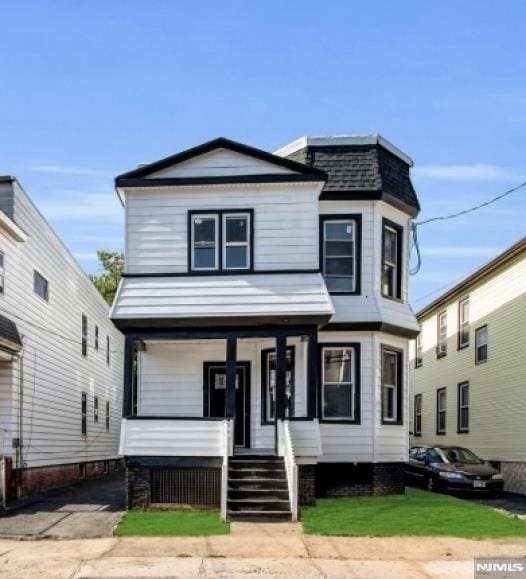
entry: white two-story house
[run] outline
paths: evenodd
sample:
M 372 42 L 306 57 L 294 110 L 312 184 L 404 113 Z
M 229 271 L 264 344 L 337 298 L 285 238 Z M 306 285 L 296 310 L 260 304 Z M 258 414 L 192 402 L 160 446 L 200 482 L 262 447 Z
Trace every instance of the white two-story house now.
M 225 518 L 296 518 L 299 505 L 313 503 L 316 495 L 366 494 L 404 491 L 402 465 L 408 453 L 407 340 L 417 335 L 418 324 L 407 302 L 408 225 L 420 209 L 409 175 L 412 160 L 380 136 L 301 138 L 273 154 L 220 138 L 116 177 L 116 187 L 126 214 L 126 270 L 113 306 L 112 319 L 126 336 L 123 416 L 120 451 L 127 463 L 129 507 L 155 503 L 217 504 Z

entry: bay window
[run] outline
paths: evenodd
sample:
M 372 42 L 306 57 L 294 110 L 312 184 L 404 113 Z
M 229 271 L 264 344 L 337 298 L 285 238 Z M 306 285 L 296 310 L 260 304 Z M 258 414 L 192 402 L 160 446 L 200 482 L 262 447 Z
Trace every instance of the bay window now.
M 403 376 L 402 371 L 402 351 L 390 347 L 382 346 L 382 368 L 381 401 L 381 415 L 383 424 L 402 424 L 402 390 L 403 386 L 402 381 Z
M 330 345 L 322 345 L 321 350 L 322 389 L 321 412 L 321 418 L 325 421 L 341 421 L 359 423 L 359 345 L 342 345 L 332 344 Z
M 382 260 L 381 287 L 382 295 L 388 298 L 401 300 L 402 296 L 402 245 L 403 241 L 402 236 L 403 228 L 387 219 L 383 219 L 382 226 Z

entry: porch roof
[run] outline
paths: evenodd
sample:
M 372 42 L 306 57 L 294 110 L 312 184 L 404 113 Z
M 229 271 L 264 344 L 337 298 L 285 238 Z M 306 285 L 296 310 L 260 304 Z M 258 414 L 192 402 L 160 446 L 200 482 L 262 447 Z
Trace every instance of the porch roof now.
M 118 327 L 131 327 L 138 321 L 143 328 L 147 320 L 169 320 L 170 325 L 185 326 L 210 324 L 221 325 L 242 325 L 246 323 L 259 323 L 263 318 L 266 322 L 281 323 L 315 322 L 320 324 L 325 323 L 335 312 L 321 273 L 256 274 L 221 276 L 127 277 L 121 281 L 110 316 Z
M 16 325 L 13 321 L 3 315 L 0 314 L 0 351 L 4 351 L 14 355 L 22 349 L 22 341 Z

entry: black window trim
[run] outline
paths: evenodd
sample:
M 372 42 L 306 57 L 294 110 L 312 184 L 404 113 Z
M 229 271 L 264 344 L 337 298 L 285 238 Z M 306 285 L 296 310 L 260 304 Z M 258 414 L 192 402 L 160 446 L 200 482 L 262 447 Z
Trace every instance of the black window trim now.
M 81 436 L 87 436 L 87 425 L 88 405 L 88 401 L 87 392 L 83 391 L 81 393 Z
M 419 393 L 414 395 L 413 408 L 413 436 L 418 437 L 422 436 L 422 412 L 423 394 Z M 417 406 L 416 402 L 418 398 L 420 401 L 420 430 L 417 431 L 416 425 L 418 424 L 416 419 L 417 415 L 416 410 Z
M 89 327 L 88 318 L 86 314 L 82 313 L 81 316 L 81 351 L 82 357 L 87 358 L 88 354 L 88 341 Z M 85 321 L 85 326 L 84 324 Z
M 106 432 L 110 432 L 110 401 L 106 399 L 105 410 L 105 428 Z
M 467 406 L 468 412 L 468 423 L 467 427 L 461 426 L 461 391 L 463 387 L 467 386 L 468 392 L 468 400 L 470 396 L 470 381 L 463 381 L 458 383 L 457 388 L 457 433 L 462 434 L 469 433 L 469 423 L 470 405 L 470 401 Z
M 475 330 L 474 334 L 475 338 L 475 365 L 483 364 L 487 362 L 489 357 L 489 341 L 488 324 L 484 324 L 474 329 Z M 478 332 L 485 328 L 486 330 L 486 355 L 485 359 L 480 360 L 478 354 L 480 346 L 477 343 L 477 338 Z
M 355 247 L 355 267 L 356 275 L 354 291 L 338 291 L 330 290 L 328 294 L 337 295 L 361 295 L 362 261 L 362 214 L 358 213 L 349 214 L 351 213 L 332 214 L 321 214 L 319 217 L 319 269 L 323 276 L 324 266 L 324 225 L 326 221 L 353 220 L 356 224 Z
M 95 395 L 93 401 L 93 419 L 94 423 L 98 423 L 99 421 L 99 400 L 98 396 Z
M 318 366 L 319 372 L 318 376 L 319 384 L 318 409 L 319 422 L 326 424 L 344 424 L 361 425 L 361 342 L 339 342 L 320 342 L 318 345 Z M 355 378 L 354 393 L 354 419 L 323 419 L 323 395 L 322 391 L 323 387 L 323 352 L 324 348 L 352 348 L 354 351 L 354 374 Z
M 468 295 L 459 299 L 458 303 L 457 322 L 458 326 L 457 339 L 457 350 L 467 349 L 470 346 L 471 338 L 469 330 L 469 318 L 468 321 L 468 340 L 465 344 L 461 342 L 461 316 L 462 306 L 466 301 L 468 304 L 468 308 L 470 305 L 470 296 Z
M 187 273 L 199 275 L 225 275 L 225 272 L 231 275 L 242 274 L 254 271 L 254 209 L 231 208 L 213 209 L 204 209 L 196 209 L 188 210 L 187 223 Z M 249 214 L 250 227 L 248 240 L 249 242 L 249 268 L 223 268 L 223 215 L 227 214 Z M 192 264 L 192 223 L 194 215 L 213 215 L 217 216 L 217 226 L 218 230 L 217 235 L 218 244 L 217 253 L 217 268 L 213 269 L 193 269 Z
M 109 366 L 110 366 L 110 358 L 111 360 L 110 353 L 111 355 L 110 346 L 110 336 L 108 335 L 106 335 L 106 365 Z
M 261 425 L 275 425 L 277 420 L 267 420 L 267 401 L 266 397 L 267 381 L 267 364 L 268 358 L 271 353 L 275 353 L 276 348 L 266 348 L 261 350 Z M 296 361 L 294 344 L 286 347 L 286 351 L 291 353 L 291 365 L 292 379 L 290 415 L 294 417 L 295 387 L 296 370 L 295 365 Z
M 446 387 L 441 387 L 436 390 L 436 434 L 441 436 L 446 435 L 447 429 L 447 391 Z M 445 415 L 445 419 L 444 430 L 439 430 L 439 397 L 442 392 L 446 393 L 445 394 L 445 407 L 443 411 Z
M 33 269 L 33 290 L 34 294 L 38 296 L 39 298 L 49 304 L 49 281 L 38 269 Z M 36 282 L 37 276 L 41 278 L 45 283 L 45 296 L 41 296 L 36 290 Z
M 381 358 L 380 356 L 381 371 L 380 396 L 381 400 L 380 407 L 382 425 L 403 425 L 404 421 L 403 404 L 403 395 L 404 375 L 403 371 L 404 353 L 402 349 L 391 346 L 387 344 L 381 344 Z M 383 372 L 383 359 L 385 351 L 397 354 L 397 374 L 398 386 L 396 395 L 397 405 L 397 415 L 395 420 L 385 420 L 384 417 L 383 392 L 384 379 Z
M 404 233 L 404 228 L 403 226 L 384 217 L 382 219 L 381 242 L 381 253 L 380 276 L 380 292 L 383 298 L 403 303 L 402 292 L 402 281 L 404 268 L 403 257 Z M 383 291 L 383 269 L 385 257 L 384 238 L 384 234 L 386 227 L 396 230 L 398 235 L 397 254 L 397 268 L 396 295 L 392 296 L 386 295 Z

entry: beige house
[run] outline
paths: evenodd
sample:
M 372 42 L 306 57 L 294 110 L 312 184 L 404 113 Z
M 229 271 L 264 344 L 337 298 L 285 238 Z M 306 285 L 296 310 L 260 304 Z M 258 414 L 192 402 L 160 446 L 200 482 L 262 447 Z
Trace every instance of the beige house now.
M 511 247 L 420 311 L 417 316 L 423 330 L 412 344 L 410 364 L 411 444 L 425 443 L 456 444 L 469 448 L 483 458 L 500 464 L 507 490 L 526 494 L 526 237 Z

